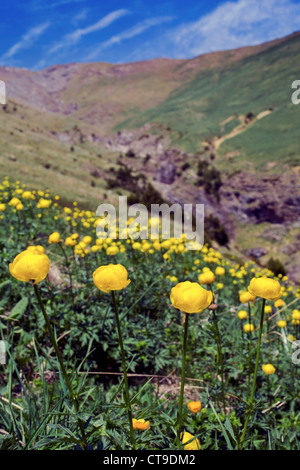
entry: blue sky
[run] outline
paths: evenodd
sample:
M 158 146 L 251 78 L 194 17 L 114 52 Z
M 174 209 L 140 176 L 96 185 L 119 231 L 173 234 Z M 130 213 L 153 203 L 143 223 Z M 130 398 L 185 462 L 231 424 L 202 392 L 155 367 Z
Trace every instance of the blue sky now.
M 59 63 L 100 61 L 114 63 L 132 62 L 160 57 L 179 58 L 190 58 L 208 52 L 257 44 L 289 34 L 300 29 L 300 0 L 234 0 L 230 1 L 214 0 L 126 0 L 0 0 L 0 65 L 22 67 L 38 70 Z

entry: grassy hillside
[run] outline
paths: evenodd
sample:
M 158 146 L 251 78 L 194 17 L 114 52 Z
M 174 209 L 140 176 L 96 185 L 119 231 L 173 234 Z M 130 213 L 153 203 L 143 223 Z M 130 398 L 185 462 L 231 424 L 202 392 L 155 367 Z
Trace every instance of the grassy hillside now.
M 225 135 L 232 130 L 239 117 L 252 113 L 254 117 L 271 108 L 271 113 L 251 124 L 241 133 L 229 139 L 220 146 L 220 155 L 225 156 L 229 152 L 238 151 L 238 165 L 251 161 L 256 169 L 261 169 L 266 163 L 274 160 L 291 165 L 299 163 L 299 142 L 297 120 L 299 109 L 291 103 L 291 84 L 300 74 L 300 35 L 295 35 L 270 48 L 228 66 L 218 66 L 210 70 L 202 70 L 190 81 L 172 92 L 164 102 L 120 123 L 115 129 L 138 127 L 148 122 L 161 123 L 171 128 L 174 144 L 182 146 L 189 151 L 196 151 L 203 146 L 203 142 L 218 136 Z M 226 159 L 220 159 L 216 162 L 223 168 L 227 165 Z M 225 126 L 221 123 L 229 117 L 234 118 Z
M 60 195 L 65 203 L 70 202 L 76 199 L 84 207 L 95 207 L 107 197 L 113 202 L 117 194 L 111 194 L 107 189 L 105 178 L 100 176 L 116 164 L 118 154 L 110 152 L 99 146 L 84 140 L 80 142 L 81 136 L 81 130 L 77 131 L 73 130 L 72 140 L 64 142 L 57 138 L 58 132 L 67 137 L 69 131 L 77 125 L 77 121 L 70 119 L 66 121 L 62 116 L 38 111 L 24 106 L 19 103 L 10 102 L 5 109 L 0 109 L 0 173 L 14 179 L 21 179 L 31 187 L 42 189 L 48 188 Z
M 154 188 L 166 201 L 205 202 L 207 210 L 217 216 L 226 227 L 230 237 L 244 253 L 253 247 L 266 246 L 263 223 L 282 223 L 287 237 L 283 240 L 277 236 L 262 261 L 266 261 L 271 254 L 280 258 L 297 279 L 299 262 L 290 253 L 299 251 L 297 220 L 299 207 L 297 181 L 300 169 L 298 123 L 300 107 L 291 104 L 292 82 L 300 77 L 300 33 L 257 46 L 206 54 L 190 60 L 176 60 L 160 59 L 128 64 L 91 63 L 56 65 L 37 72 L 9 67 L 0 67 L 0 79 L 5 81 L 7 86 L 7 105 L 0 109 L 0 175 L 25 182 L 30 188 L 47 189 L 60 195 L 64 205 L 77 200 L 82 207 L 93 209 L 103 201 L 116 203 L 118 194 L 142 193 L 133 184 L 118 177 L 118 169 L 125 165 L 128 179 L 133 175 L 144 175 Z M 205 187 L 197 185 L 199 159 L 205 159 L 217 169 L 222 180 L 221 199 L 205 193 Z M 174 178 L 164 180 L 163 173 L 174 173 Z M 267 213 L 265 218 L 256 215 L 263 211 Z M 121 136 L 116 133 L 121 130 L 127 130 Z M 268 181 L 262 180 L 267 172 Z

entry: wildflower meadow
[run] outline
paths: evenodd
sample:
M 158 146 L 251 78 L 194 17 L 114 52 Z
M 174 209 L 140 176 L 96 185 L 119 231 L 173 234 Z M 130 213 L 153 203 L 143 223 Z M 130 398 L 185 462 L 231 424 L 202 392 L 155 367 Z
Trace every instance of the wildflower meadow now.
M 299 360 L 300 288 L 281 275 L 276 276 L 253 262 L 222 254 L 209 242 L 199 250 L 187 250 L 185 235 L 178 239 L 99 239 L 95 230 L 101 221 L 94 212 L 80 208 L 76 202 L 67 205 L 56 195 L 26 187 L 22 182 L 12 183 L 6 177 L 0 184 L 0 339 L 5 348 L 5 358 L 0 365 L 0 448 L 11 450 L 62 450 L 71 449 L 94 450 L 299 450 Z

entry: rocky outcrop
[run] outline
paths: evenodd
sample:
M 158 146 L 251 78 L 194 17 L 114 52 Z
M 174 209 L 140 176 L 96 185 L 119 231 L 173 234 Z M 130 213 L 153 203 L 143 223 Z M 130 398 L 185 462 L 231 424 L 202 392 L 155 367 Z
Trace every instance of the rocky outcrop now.
M 175 180 L 176 176 L 176 170 L 177 168 L 175 164 L 171 162 L 167 162 L 163 163 L 159 170 L 159 181 L 166 184 L 173 184 Z

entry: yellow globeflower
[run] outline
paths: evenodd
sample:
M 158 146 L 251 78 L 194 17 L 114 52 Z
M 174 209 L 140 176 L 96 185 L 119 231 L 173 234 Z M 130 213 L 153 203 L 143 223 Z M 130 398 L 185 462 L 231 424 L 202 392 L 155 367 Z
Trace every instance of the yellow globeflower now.
M 132 245 L 132 248 L 135 250 L 140 250 L 142 248 L 142 244 L 138 242 L 134 242 Z
M 56 244 L 60 242 L 61 240 L 60 234 L 58 232 L 54 232 L 49 236 L 48 241 L 51 244 Z
M 9 201 L 8 205 L 13 206 L 11 207 L 15 207 L 21 202 L 18 198 L 14 197 Z
M 178 284 L 172 288 L 171 292 L 170 299 L 174 307 L 181 310 L 186 313 L 201 313 L 205 309 L 212 303 L 214 298 L 212 292 L 208 291 L 195 282 L 186 281 Z
M 43 246 L 39 245 L 34 245 L 36 246 L 29 246 L 27 247 L 27 251 L 38 252 L 40 254 L 46 253 L 45 252 L 45 248 Z
M 249 293 L 252 295 L 263 298 L 267 300 L 278 300 L 281 296 L 281 287 L 278 281 L 270 278 L 264 277 L 258 278 L 253 278 L 250 282 L 248 289 Z
M 287 322 L 283 320 L 281 320 L 277 322 L 277 326 L 280 328 L 285 328 L 287 326 Z
M 188 403 L 188 407 L 191 412 L 196 413 L 200 411 L 202 407 L 202 405 L 200 401 L 192 401 Z
M 300 320 L 300 311 L 296 309 L 292 311 L 292 319 L 295 320 Z
M 278 299 L 274 304 L 275 307 L 279 308 L 283 306 L 284 304 L 285 306 L 285 302 L 281 299 Z
M 7 206 L 3 203 L 0 203 L 0 212 L 1 212 L 5 211 L 6 207 Z
M 35 285 L 45 279 L 48 273 L 50 265 L 49 258 L 45 254 L 41 252 L 39 248 L 30 247 L 30 249 L 25 250 L 15 257 L 14 262 L 9 264 L 9 270 L 11 275 L 17 279 L 24 282 L 28 282 L 33 280 Z
M 237 315 L 239 319 L 243 320 L 246 319 L 248 314 L 247 311 L 243 310 L 242 310 L 240 311 L 239 311 Z
M 185 431 L 182 439 L 182 435 L 181 433 L 182 443 L 184 444 L 188 442 L 190 442 L 186 445 L 185 446 L 185 450 L 200 450 L 201 448 L 200 441 L 191 434 L 186 431 Z M 194 440 L 191 440 L 192 439 Z
M 248 324 L 250 323 L 244 325 L 244 331 L 247 333 L 253 332 L 254 330 L 254 325 L 252 324 Z
M 77 243 L 76 239 L 74 239 L 71 237 L 67 237 L 65 241 L 65 245 L 67 246 L 71 246 L 72 247 L 76 245 Z
M 268 314 L 272 313 L 272 307 L 270 305 L 266 305 L 264 309 L 264 311 L 267 315 Z
M 111 256 L 116 254 L 120 251 L 119 250 L 117 246 L 109 246 L 106 251 L 107 256 L 108 255 L 112 255 Z
M 223 276 L 225 273 L 225 269 L 223 267 L 219 266 L 218 266 L 215 271 L 215 274 L 221 276 Z
M 28 200 L 32 198 L 33 196 L 31 192 L 32 191 L 24 191 L 22 195 L 22 197 L 26 200 Z
M 90 236 L 85 236 L 82 241 L 87 245 L 90 245 L 92 242 L 92 237 Z
M 214 282 L 216 278 L 214 273 L 212 271 L 208 271 L 208 270 L 199 275 L 198 278 L 200 284 L 210 284 Z
M 137 419 L 133 418 L 132 421 L 133 429 L 135 430 L 139 430 L 144 431 L 149 428 L 150 423 L 149 421 L 145 421 L 145 419 Z
M 37 208 L 49 208 L 52 202 L 53 201 L 46 199 L 42 198 L 38 201 L 37 206 Z
M 274 374 L 276 370 L 274 366 L 271 364 L 263 364 L 262 367 L 263 372 L 267 375 L 269 375 Z
M 93 280 L 98 289 L 108 294 L 110 291 L 121 290 L 128 286 L 131 281 L 128 278 L 128 273 L 125 267 L 120 264 L 115 265 L 113 264 L 103 266 L 99 267 L 93 274 Z

